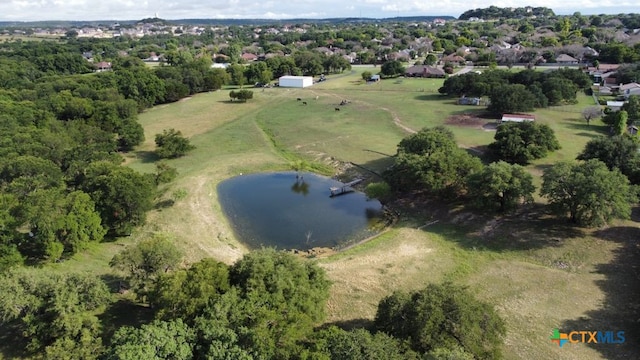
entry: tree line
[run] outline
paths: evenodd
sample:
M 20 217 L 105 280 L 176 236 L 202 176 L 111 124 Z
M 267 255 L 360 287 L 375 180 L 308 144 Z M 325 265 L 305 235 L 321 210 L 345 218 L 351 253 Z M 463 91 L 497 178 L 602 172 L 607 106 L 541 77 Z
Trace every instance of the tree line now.
M 491 306 L 475 298 L 466 288 L 449 283 L 433 284 L 414 292 L 395 292 L 380 301 L 372 326 L 347 331 L 331 325 L 318 327 L 324 319 L 330 284 L 323 269 L 310 261 L 299 258 L 289 253 L 266 249 L 250 252 L 231 266 L 209 259 L 204 259 L 188 267 L 180 266 L 181 254 L 167 237 L 156 235 L 122 251 L 113 258 L 111 265 L 120 271 L 128 287 L 140 301 L 149 305 L 153 318 L 136 325 L 121 326 L 111 334 L 104 333 L 101 313 L 113 306 L 112 295 L 104 282 L 92 275 L 46 273 L 24 268 L 12 269 L 0 275 L 0 289 L 5 295 L 0 298 L 0 317 L 3 326 L 14 329 L 16 347 L 22 348 L 23 354 L 48 358 L 119 359 L 290 359 L 294 360 L 363 359 L 496 359 L 501 357 L 501 347 L 505 334 L 505 323 Z
M 452 96 L 489 97 L 490 103 L 487 110 L 495 114 L 532 111 L 536 108 L 541 108 L 569 103 L 575 103 L 578 91 L 583 91 L 589 88 L 592 82 L 588 75 L 578 69 L 563 68 L 550 72 L 540 72 L 530 69 L 517 72 L 511 72 L 503 70 L 492 70 L 483 72 L 479 74 L 473 72 L 447 78 L 438 92 Z
M 403 194 L 419 192 L 448 200 L 461 199 L 471 208 L 501 212 L 513 211 L 523 204 L 532 203 L 535 189 L 532 175 L 522 167 L 532 160 L 541 158 L 560 147 L 552 131 L 547 125 L 532 122 L 500 124 L 495 136 L 495 141 L 488 146 L 495 161 L 483 166 L 480 159 L 457 146 L 452 132 L 444 127 L 426 128 L 402 140 L 399 144 L 394 163 L 383 175 L 389 189 L 379 184 L 372 184 L 367 189 L 370 196 L 377 195 L 389 200 L 392 193 Z M 626 136 L 600 137 L 590 141 L 578 158 L 579 162 L 561 162 L 544 169 L 540 194 L 548 200 L 549 211 L 562 218 L 566 218 L 572 223 L 585 226 L 601 226 L 615 219 L 629 219 L 632 207 L 637 201 L 640 167 L 640 159 L 637 142 Z

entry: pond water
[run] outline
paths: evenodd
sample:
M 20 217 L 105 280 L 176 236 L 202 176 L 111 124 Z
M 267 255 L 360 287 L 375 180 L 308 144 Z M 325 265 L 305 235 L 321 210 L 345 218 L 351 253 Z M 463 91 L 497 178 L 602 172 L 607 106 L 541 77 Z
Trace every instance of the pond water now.
M 330 198 L 329 188 L 342 185 L 339 181 L 303 172 L 300 180 L 295 172 L 281 172 L 244 175 L 225 180 L 219 184 L 217 189 L 222 209 L 230 221 L 238 238 L 251 248 L 269 247 L 305 250 L 315 247 L 335 247 L 357 242 L 375 234 L 382 223 L 382 205 L 376 200 L 368 200 L 362 192 L 353 192 Z

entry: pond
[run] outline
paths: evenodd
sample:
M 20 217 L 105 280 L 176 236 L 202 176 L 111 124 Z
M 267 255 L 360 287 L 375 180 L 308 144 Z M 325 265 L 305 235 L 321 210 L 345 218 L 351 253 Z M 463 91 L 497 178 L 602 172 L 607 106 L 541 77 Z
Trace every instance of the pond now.
M 317 247 L 338 247 L 357 242 L 373 235 L 379 230 L 383 222 L 381 204 L 376 200 L 369 200 L 362 192 L 352 192 L 337 196 L 330 197 L 330 187 L 338 187 L 344 184 L 332 179 L 308 173 L 302 173 L 300 177 L 294 172 L 281 172 L 244 175 L 225 180 L 218 185 L 218 195 L 223 211 L 231 223 L 238 238 L 250 248 L 273 247 L 280 249 L 294 249 L 305 250 Z

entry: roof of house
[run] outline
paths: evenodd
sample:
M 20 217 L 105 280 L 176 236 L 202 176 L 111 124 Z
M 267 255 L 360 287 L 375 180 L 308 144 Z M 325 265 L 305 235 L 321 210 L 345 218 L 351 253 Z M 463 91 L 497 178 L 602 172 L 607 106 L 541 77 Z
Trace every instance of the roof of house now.
M 427 65 L 415 65 L 410 67 L 405 70 L 405 73 L 408 74 L 416 75 L 421 74 L 444 76 L 445 72 L 441 69 Z
M 240 56 L 245 60 L 255 60 L 259 57 L 257 55 L 250 53 L 244 53 Z
M 637 88 L 640 88 L 640 84 L 639 84 L 635 82 L 631 82 L 633 83 L 624 84 L 620 85 L 619 89 L 620 91 L 624 91 Z
M 578 59 L 566 54 L 560 54 L 560 55 L 556 57 L 556 61 L 559 62 L 578 62 Z
M 607 106 L 612 107 L 621 107 L 623 106 L 625 102 L 623 101 L 607 101 Z
M 111 63 L 109 62 L 105 62 L 103 61 L 96 64 L 96 67 L 100 69 L 106 69 L 111 68 Z
M 458 62 L 462 62 L 466 60 L 462 57 L 456 54 L 451 54 L 442 58 L 442 61 Z

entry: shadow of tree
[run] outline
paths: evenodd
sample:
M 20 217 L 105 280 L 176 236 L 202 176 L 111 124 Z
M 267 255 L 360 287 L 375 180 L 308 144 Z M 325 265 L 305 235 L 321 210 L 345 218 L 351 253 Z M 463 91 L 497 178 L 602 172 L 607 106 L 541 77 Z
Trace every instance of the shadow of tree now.
M 142 163 L 153 163 L 159 160 L 161 160 L 160 159 L 157 154 L 153 151 L 137 151 L 133 152 L 136 157 L 136 158 L 140 159 Z
M 141 325 L 149 323 L 153 320 L 154 311 L 150 308 L 136 303 L 130 299 L 121 299 L 116 302 L 111 304 L 103 313 L 98 316 L 103 325 L 102 334 L 102 338 L 105 345 L 108 345 L 113 335 L 117 329 L 123 326 L 129 326 L 138 327 Z
M 0 325 L 0 357 L 10 359 L 21 359 L 26 355 L 24 350 L 28 344 L 29 339 L 23 336 L 23 329 L 19 326 L 17 321 L 13 322 L 5 322 Z
M 155 209 L 160 210 L 168 208 L 174 205 L 175 204 L 175 200 L 171 199 L 163 199 L 165 200 L 158 201 L 154 206 Z
M 344 330 L 348 331 L 356 329 L 361 328 L 369 330 L 373 330 L 374 324 L 373 320 L 364 318 L 355 318 L 357 319 L 352 319 L 332 322 L 326 323 L 321 326 L 320 329 L 329 328 L 327 327 L 335 326 Z
M 567 127 L 572 128 L 576 130 L 582 130 L 584 135 L 589 136 L 596 137 L 602 135 L 608 135 L 609 131 L 607 126 L 595 125 L 593 124 L 589 125 L 584 122 L 577 122 L 574 120 L 569 120 L 563 121 Z
M 614 257 L 609 263 L 597 265 L 595 272 L 604 275 L 604 279 L 596 282 L 605 294 L 605 298 L 600 309 L 594 310 L 577 319 L 568 320 L 563 323 L 561 331 L 565 332 L 582 330 L 593 331 L 624 331 L 625 342 L 621 344 L 598 344 L 590 343 L 586 345 L 600 352 L 605 359 L 640 359 L 640 241 L 640 228 L 629 226 L 621 226 L 604 229 L 596 232 L 596 236 L 604 240 L 616 243 L 620 245 L 614 252 Z
M 429 100 L 437 101 L 441 101 L 448 98 L 444 95 L 438 94 L 433 93 L 435 94 L 424 94 L 418 95 L 414 97 L 416 100 L 431 101 Z M 451 102 L 456 103 L 456 99 L 455 98 L 451 98 Z

